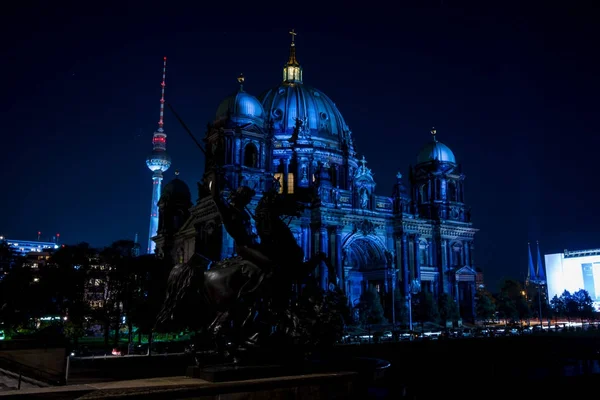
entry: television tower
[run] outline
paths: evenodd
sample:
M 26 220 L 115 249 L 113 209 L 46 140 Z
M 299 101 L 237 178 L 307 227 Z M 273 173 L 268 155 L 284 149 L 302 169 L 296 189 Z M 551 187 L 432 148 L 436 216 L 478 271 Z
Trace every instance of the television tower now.
M 171 164 L 171 159 L 166 150 L 166 135 L 163 128 L 164 122 L 165 86 L 167 57 L 164 57 L 163 69 L 161 87 L 160 116 L 158 124 L 158 129 L 154 133 L 152 141 L 153 147 L 152 153 L 146 159 L 146 164 L 153 173 L 152 178 L 153 183 L 151 209 L 147 254 L 153 254 L 155 250 L 155 244 L 151 238 L 157 235 L 158 221 L 158 203 L 161 193 L 161 189 L 163 177 L 163 172 L 167 171 Z

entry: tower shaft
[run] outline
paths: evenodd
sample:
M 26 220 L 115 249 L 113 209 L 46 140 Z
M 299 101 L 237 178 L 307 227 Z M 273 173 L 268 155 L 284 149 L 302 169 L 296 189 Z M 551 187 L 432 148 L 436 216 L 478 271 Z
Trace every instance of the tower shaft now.
M 152 200 L 151 205 L 150 222 L 148 244 L 147 253 L 152 255 L 155 251 L 155 242 L 151 239 L 157 234 L 158 224 L 158 202 L 160 198 L 163 178 L 162 172 L 160 170 L 156 170 L 153 174 L 152 181 L 153 179 Z

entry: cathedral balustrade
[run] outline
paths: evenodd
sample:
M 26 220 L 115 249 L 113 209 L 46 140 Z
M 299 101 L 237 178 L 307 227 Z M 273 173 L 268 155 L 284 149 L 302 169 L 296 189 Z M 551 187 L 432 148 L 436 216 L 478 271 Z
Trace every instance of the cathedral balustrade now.
M 388 197 L 382 196 L 375 196 L 375 211 L 388 213 L 392 213 L 393 211 L 393 206 L 392 199 Z

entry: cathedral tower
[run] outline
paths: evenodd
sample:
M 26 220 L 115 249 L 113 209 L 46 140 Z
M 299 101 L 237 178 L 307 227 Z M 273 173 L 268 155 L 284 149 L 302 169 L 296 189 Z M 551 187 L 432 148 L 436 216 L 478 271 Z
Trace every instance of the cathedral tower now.
M 163 172 L 167 171 L 171 165 L 171 161 L 170 157 L 166 151 L 166 135 L 163 128 L 164 122 L 165 85 L 166 73 L 166 66 L 167 58 L 164 57 L 161 87 L 160 114 L 158 125 L 158 129 L 154 133 L 152 141 L 153 147 L 152 153 L 146 158 L 146 164 L 153 173 L 152 178 L 153 184 L 151 206 L 149 234 L 147 252 L 149 254 L 153 254 L 155 250 L 155 244 L 152 238 L 156 235 L 158 227 L 158 203 L 160 196 L 163 177 Z

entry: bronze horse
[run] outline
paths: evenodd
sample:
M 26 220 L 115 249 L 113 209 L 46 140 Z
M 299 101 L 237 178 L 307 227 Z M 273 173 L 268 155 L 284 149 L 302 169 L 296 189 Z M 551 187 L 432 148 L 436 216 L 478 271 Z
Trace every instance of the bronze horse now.
M 292 292 L 292 283 L 304 281 L 319 264 L 324 263 L 329 267 L 330 280 L 335 274 L 324 253 L 318 253 L 308 261 L 304 262 L 304 254 L 283 218 L 299 216 L 304 208 L 290 196 L 282 195 L 274 191 L 264 193 L 256 208 L 254 217 L 260 243 L 249 240 L 240 224 L 245 223 L 244 218 L 234 216 L 247 206 L 253 190 L 243 187 L 237 191 L 238 197 L 233 196 L 231 204 L 237 203 L 236 208 L 217 203 L 225 227 L 232 235 L 236 241 L 238 256 L 214 262 L 196 253 L 187 263 L 176 265 L 168 277 L 166 298 L 156 324 L 174 323 L 182 327 L 206 332 L 213 337 L 222 339 L 221 344 L 229 342 L 236 348 L 257 335 L 254 320 L 259 312 L 265 313 L 268 308 L 272 314 L 284 314 Z

